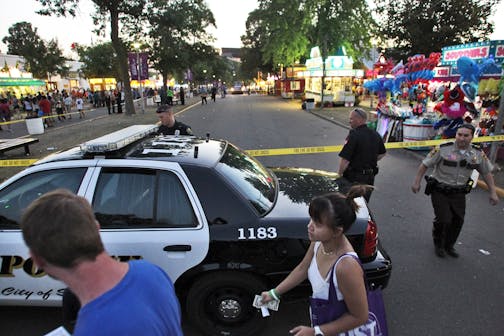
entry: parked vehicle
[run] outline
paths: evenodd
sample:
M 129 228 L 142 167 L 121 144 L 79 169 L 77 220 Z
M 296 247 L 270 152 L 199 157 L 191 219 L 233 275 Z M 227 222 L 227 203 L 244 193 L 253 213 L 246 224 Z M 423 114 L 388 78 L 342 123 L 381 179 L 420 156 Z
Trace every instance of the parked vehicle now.
M 162 267 L 174 282 L 181 303 L 189 319 L 205 335 L 258 335 L 264 326 L 264 319 L 252 304 L 254 295 L 273 286 L 296 266 L 303 257 L 309 243 L 307 233 L 308 205 L 313 196 L 339 190 L 338 174 L 330 172 L 300 168 L 266 168 L 258 161 L 227 141 L 189 136 L 157 136 L 155 125 L 136 125 L 87 142 L 78 147 L 50 155 L 0 184 L 0 305 L 60 305 L 64 284 L 50 277 L 35 267 L 22 238 L 19 222 L 22 211 L 35 199 L 54 189 L 65 188 L 88 199 L 101 226 L 101 235 L 107 250 L 122 261 L 144 258 Z M 362 261 L 368 281 L 375 286 L 387 287 L 392 265 L 389 257 L 379 244 L 376 224 L 363 198 L 359 198 L 358 218 L 347 235 Z

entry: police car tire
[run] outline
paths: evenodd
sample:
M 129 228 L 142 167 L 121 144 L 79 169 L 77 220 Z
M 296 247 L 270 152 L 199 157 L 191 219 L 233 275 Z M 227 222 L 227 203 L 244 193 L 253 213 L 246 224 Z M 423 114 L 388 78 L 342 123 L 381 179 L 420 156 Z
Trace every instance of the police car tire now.
M 198 328 L 204 335 L 221 335 L 238 336 L 259 335 L 261 330 L 265 328 L 267 320 L 263 318 L 258 310 L 252 306 L 253 299 L 256 294 L 259 294 L 267 288 L 267 284 L 258 277 L 245 272 L 232 272 L 227 271 L 208 274 L 202 277 L 193 285 L 189 291 L 186 302 L 186 311 L 192 325 Z M 234 302 L 239 302 L 241 314 L 236 318 L 227 320 L 218 312 L 219 303 L 223 300 L 230 300 Z

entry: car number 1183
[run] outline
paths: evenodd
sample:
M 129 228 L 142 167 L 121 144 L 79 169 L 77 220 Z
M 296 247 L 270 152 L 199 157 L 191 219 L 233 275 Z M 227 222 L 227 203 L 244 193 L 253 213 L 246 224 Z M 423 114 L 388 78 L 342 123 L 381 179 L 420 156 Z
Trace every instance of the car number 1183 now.
M 239 236 L 238 235 L 238 240 L 243 240 L 264 239 L 273 239 L 277 237 L 277 232 L 276 227 L 259 227 L 257 228 L 238 228 Z

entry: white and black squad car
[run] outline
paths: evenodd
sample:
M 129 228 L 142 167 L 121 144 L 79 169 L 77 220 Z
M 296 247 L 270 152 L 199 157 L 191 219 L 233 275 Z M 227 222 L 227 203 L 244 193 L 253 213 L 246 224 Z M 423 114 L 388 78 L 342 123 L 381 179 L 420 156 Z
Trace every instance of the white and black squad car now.
M 309 202 L 314 196 L 339 190 L 338 174 L 318 170 L 295 168 L 267 168 L 228 141 L 190 136 L 157 136 L 155 125 L 135 125 L 85 143 L 78 147 L 50 155 L 0 184 L 0 305 L 60 306 L 65 285 L 35 267 L 22 238 L 19 223 L 22 212 L 33 200 L 54 189 L 65 188 L 88 199 L 101 226 L 101 235 L 108 252 L 120 260 L 146 259 L 162 267 L 174 282 L 181 304 L 192 324 L 208 335 L 258 335 L 266 322 L 252 305 L 254 295 L 272 287 L 287 275 L 302 259 L 309 244 L 307 232 Z M 363 198 L 358 198 L 360 208 L 357 219 L 347 234 L 362 261 L 369 284 L 385 288 L 392 270 L 391 260 L 379 244 L 376 224 Z

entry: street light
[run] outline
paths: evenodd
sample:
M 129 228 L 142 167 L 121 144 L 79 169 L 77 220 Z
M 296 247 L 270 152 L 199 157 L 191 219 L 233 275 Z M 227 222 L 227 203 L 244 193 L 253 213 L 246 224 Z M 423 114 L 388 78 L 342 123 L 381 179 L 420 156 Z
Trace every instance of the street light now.
M 140 61 L 140 56 L 139 51 L 140 47 L 140 43 L 136 42 L 133 45 L 136 51 L 137 67 L 137 78 L 139 82 L 141 101 L 141 107 L 142 113 L 145 113 L 145 106 L 143 92 L 142 81 L 141 77 L 142 69 L 142 65 Z

